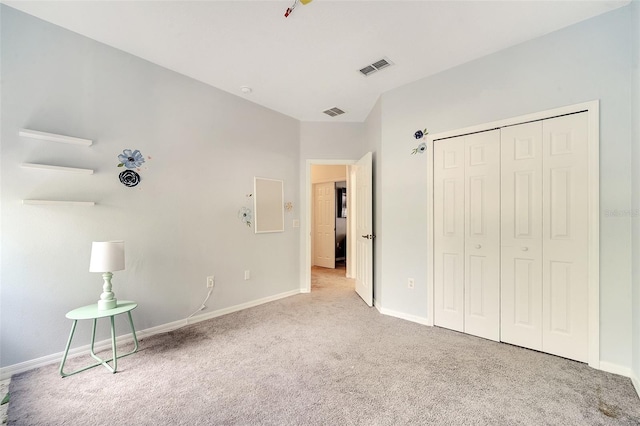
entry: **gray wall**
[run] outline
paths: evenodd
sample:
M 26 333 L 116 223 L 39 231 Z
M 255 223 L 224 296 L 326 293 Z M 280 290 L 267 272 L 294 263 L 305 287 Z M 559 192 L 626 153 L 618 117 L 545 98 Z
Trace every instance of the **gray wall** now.
M 633 356 L 633 363 L 632 367 L 637 389 L 640 394 L 640 213 L 640 177 L 640 2 L 636 1 L 632 3 L 633 30 L 632 38 L 635 42 L 632 55 L 633 61 L 633 122 L 634 122 L 632 167 L 633 175 L 633 197 L 632 204 L 634 215 L 632 215 L 633 229 L 633 255 L 632 259 L 633 273 L 633 326 L 632 330 Z
M 382 221 L 377 243 L 383 245 L 378 286 L 382 286 L 383 308 L 423 318 L 427 316 L 426 260 L 428 252 L 426 241 L 426 157 L 409 153 L 416 143 L 412 136 L 415 130 L 426 128 L 435 133 L 597 99 L 601 100 L 601 153 L 601 210 L 629 210 L 631 205 L 632 143 L 631 72 L 632 17 L 629 6 L 482 58 L 384 94 L 382 98 L 382 155 L 377 158 L 381 161 L 382 185 L 376 192 L 384 196 L 375 216 Z M 632 316 L 631 265 L 631 217 L 607 217 L 601 214 L 601 239 L 600 324 L 601 360 L 627 369 L 631 367 Z M 408 276 L 415 278 L 415 289 L 409 291 L 406 284 Z M 417 45 L 416 55 L 423 54 Z
M 64 314 L 73 308 L 95 302 L 101 292 L 102 278 L 88 271 L 91 241 L 122 239 L 126 241 L 126 270 L 113 274 L 115 296 L 140 302 L 133 319 L 140 330 L 185 318 L 199 307 L 206 295 L 205 276 L 216 274 L 216 287 L 204 313 L 299 289 L 299 231 L 287 220 L 285 233 L 256 235 L 237 218 L 237 209 L 248 204 L 245 195 L 253 192 L 253 175 L 285 180 L 285 199 L 299 206 L 299 122 L 130 55 L 39 20 L 2 5 L 1 10 L 2 75 L 1 184 L 1 269 L 0 273 L 1 321 L 0 365 L 5 366 L 63 351 L 71 323 Z M 127 188 L 118 182 L 117 156 L 126 148 L 141 150 L 149 158 L 140 172 L 143 180 L 137 188 Z M 19 127 L 94 139 L 93 147 L 80 147 L 18 138 Z M 24 161 L 96 169 L 94 176 L 73 175 L 19 168 Z M 22 206 L 23 198 L 97 201 L 94 207 Z M 77 337 L 78 346 L 88 344 L 88 324 Z M 252 280 L 243 281 L 243 270 L 250 269 Z

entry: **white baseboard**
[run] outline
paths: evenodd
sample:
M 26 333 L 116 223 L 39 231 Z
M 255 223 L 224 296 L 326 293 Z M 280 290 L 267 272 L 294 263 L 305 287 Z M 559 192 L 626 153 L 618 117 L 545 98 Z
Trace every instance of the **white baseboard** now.
M 424 325 L 430 325 L 428 319 L 426 318 L 408 314 L 387 309 L 376 305 L 376 309 L 377 308 L 381 314 L 398 318 Z
M 630 368 L 622 366 L 612 363 L 604 361 L 600 361 L 600 370 L 611 373 L 631 378 L 632 376 L 632 371 Z
M 373 298 L 373 305 L 378 311 L 378 312 L 382 313 L 381 310 L 382 308 L 380 304 L 379 304 L 375 298 Z
M 631 378 L 632 383 L 637 393 L 639 398 L 640 398 L 640 380 L 636 374 L 632 371 Z
M 158 334 L 175 330 L 189 324 L 192 324 L 246 309 L 301 293 L 299 289 L 294 290 L 263 298 L 208 313 L 142 330 L 136 331 L 136 335 L 139 340 Z M 0 380 L 9 379 L 12 375 L 49 365 L 59 363 L 65 352 L 61 352 L 0 368 Z M 70 350 L 67 358 L 70 359 L 88 353 L 91 345 L 87 344 Z M 111 340 L 109 339 L 94 343 L 94 350 L 97 352 L 111 348 Z M 115 339 L 118 345 L 133 341 L 133 336 L 131 333 L 119 336 Z
M 192 317 L 186 320 L 186 324 L 191 324 L 199 322 L 231 313 L 246 309 L 295 295 L 302 293 L 298 288 L 290 291 L 259 299 L 234 306 L 217 310 L 207 314 Z
M 630 368 L 620 366 L 616 364 L 600 361 L 600 369 L 607 372 L 611 373 L 616 374 L 630 378 L 638 397 L 640 397 L 640 380 L 633 370 Z

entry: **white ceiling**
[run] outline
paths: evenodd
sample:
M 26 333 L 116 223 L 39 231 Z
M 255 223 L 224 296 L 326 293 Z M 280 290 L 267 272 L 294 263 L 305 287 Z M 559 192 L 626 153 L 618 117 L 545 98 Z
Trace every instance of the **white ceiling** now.
M 537 37 L 625 5 L 630 1 L 346 1 L 316 0 L 306 5 L 299 4 L 287 19 L 283 13 L 294 1 L 147 1 L 2 1 L 7 5 L 249 100 L 303 121 L 364 121 L 381 93 L 505 48 Z M 365 78 L 357 70 L 383 57 L 390 59 L 395 65 Z M 321 112 L 336 105 L 347 113 L 334 119 Z M 240 91 L 241 86 L 250 86 L 254 91 L 246 96 Z

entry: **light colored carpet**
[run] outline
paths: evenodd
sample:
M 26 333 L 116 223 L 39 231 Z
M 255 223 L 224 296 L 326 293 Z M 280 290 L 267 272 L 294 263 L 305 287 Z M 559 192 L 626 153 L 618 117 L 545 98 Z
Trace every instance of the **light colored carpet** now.
M 428 327 L 379 314 L 375 308 L 368 308 L 353 291 L 353 283 L 332 273 L 322 274 L 315 270 L 312 294 L 302 294 L 141 340 L 141 352 L 119 360 L 120 371 L 114 376 L 101 366 L 62 380 L 54 365 L 13 376 L 10 384 L 9 425 L 259 425 L 394 425 L 413 424 L 462 425 L 640 425 L 640 402 L 629 379 L 588 368 L 585 364 L 433 327 Z M 69 366 L 86 363 L 87 359 L 75 358 Z
M 4 400 L 8 393 L 9 387 L 10 379 L 0 381 L 0 399 Z M 7 414 L 8 404 L 2 404 L 0 407 L 0 423 L 3 424 L 7 423 Z

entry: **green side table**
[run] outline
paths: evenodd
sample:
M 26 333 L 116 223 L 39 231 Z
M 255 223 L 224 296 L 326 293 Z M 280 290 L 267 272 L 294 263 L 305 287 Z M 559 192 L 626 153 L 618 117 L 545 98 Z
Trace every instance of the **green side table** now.
M 138 348 L 138 343 L 131 315 L 131 311 L 137 307 L 137 303 L 130 301 L 118 301 L 117 307 L 112 309 L 104 310 L 99 310 L 97 303 L 72 310 L 66 314 L 67 318 L 74 320 L 61 364 L 59 370 L 61 376 L 66 377 L 86 370 L 97 366 L 102 365 L 114 374 L 117 370 L 117 359 L 137 352 Z M 85 320 L 92 318 L 93 322 L 90 351 L 91 356 L 98 362 L 66 374 L 63 370 L 74 334 L 78 320 Z M 117 355 L 116 350 L 116 339 L 114 321 L 115 316 L 127 312 L 135 344 L 132 351 L 121 355 Z M 95 354 L 94 348 L 97 319 L 110 317 L 112 348 L 112 358 L 108 359 L 102 359 Z M 108 364 L 112 361 L 113 366 Z

